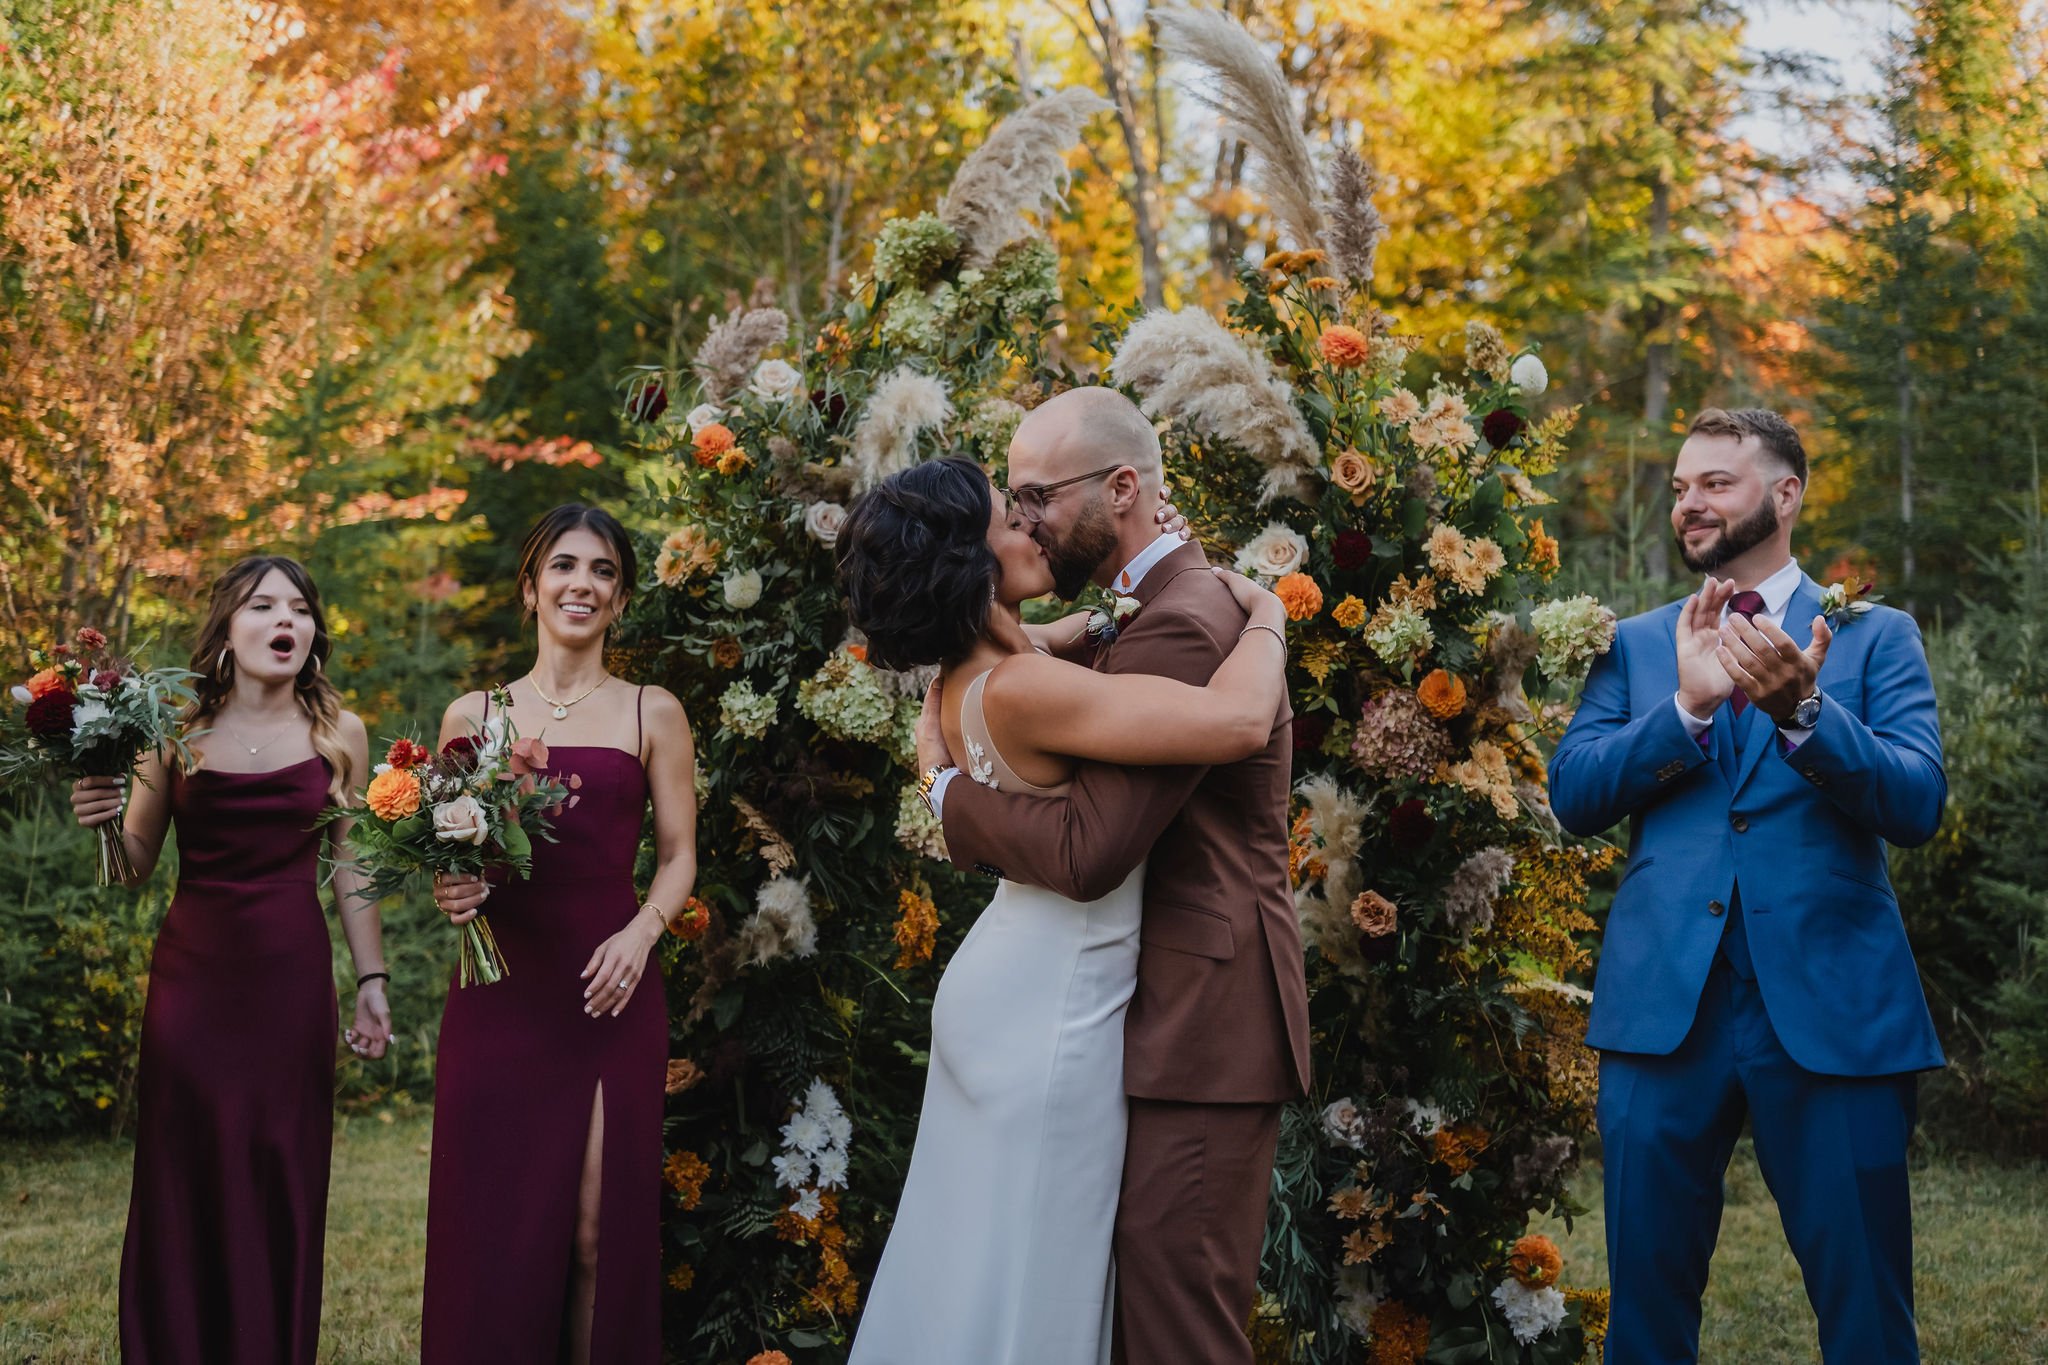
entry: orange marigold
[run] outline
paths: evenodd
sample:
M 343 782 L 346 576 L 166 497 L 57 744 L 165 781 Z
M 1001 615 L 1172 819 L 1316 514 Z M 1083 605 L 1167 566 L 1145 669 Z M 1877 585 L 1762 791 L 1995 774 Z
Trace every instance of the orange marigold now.
M 1417 697 L 1430 714 L 1441 720 L 1451 720 L 1464 712 L 1468 701 L 1467 689 L 1462 680 L 1442 669 L 1436 669 L 1427 675 L 1417 687 Z
M 664 1166 L 664 1179 L 678 1195 L 681 1207 L 686 1210 L 696 1209 L 701 1199 L 702 1186 L 711 1173 L 711 1168 L 693 1151 L 679 1150 L 670 1154 Z
M 683 912 L 669 926 L 670 932 L 686 941 L 694 941 L 702 937 L 709 927 L 711 914 L 710 907 L 699 898 L 692 896 L 687 899 Z
M 1355 595 L 1347 595 L 1332 610 L 1332 619 L 1339 626 L 1346 629 L 1355 629 L 1363 624 L 1367 617 L 1364 601 Z
M 1513 1246 L 1509 1260 L 1509 1270 L 1525 1287 L 1540 1288 L 1556 1284 L 1562 1269 L 1562 1256 L 1554 1241 L 1540 1234 L 1529 1234 L 1518 1240 Z
M 893 938 L 900 950 L 893 966 L 900 971 L 930 960 L 934 952 L 938 920 L 936 906 L 931 900 L 905 888 L 899 894 L 899 918 L 894 927 Z
M 393 768 L 377 775 L 370 783 L 366 793 L 366 801 L 371 811 L 380 818 L 389 821 L 401 820 L 416 813 L 421 806 L 421 788 L 417 777 L 408 770 Z
M 1346 325 L 1338 324 L 1325 329 L 1319 340 L 1319 347 L 1324 360 L 1334 368 L 1342 369 L 1355 368 L 1368 362 L 1371 355 L 1371 345 L 1369 339 L 1357 329 Z
M 668 1276 L 668 1283 L 671 1288 L 679 1292 L 686 1291 L 693 1286 L 695 1275 L 694 1267 L 686 1263 L 682 1263 Z
M 1316 615 L 1323 607 L 1323 594 L 1321 589 L 1308 574 L 1297 572 L 1281 577 L 1274 587 L 1275 594 L 1279 597 L 1290 620 L 1306 620 Z
M 745 450 L 736 446 L 718 457 L 716 463 L 717 472 L 723 476 L 731 476 L 751 467 L 753 462 Z
M 1372 1365 L 1415 1365 L 1427 1351 L 1429 1340 L 1429 1323 L 1426 1317 L 1397 1300 L 1386 1300 L 1374 1310 L 1370 1324 Z
M 1310 277 L 1306 282 L 1306 287 L 1318 290 L 1336 290 L 1340 288 L 1340 281 L 1334 277 L 1324 276 Z
M 769 1350 L 757 1354 L 749 1358 L 746 1365 L 792 1365 L 790 1358 L 787 1354 L 779 1350 Z
M 735 448 L 737 439 L 733 432 L 721 423 L 712 422 L 697 431 L 693 440 L 693 450 L 697 464 L 704 468 L 713 468 L 718 464 L 720 456 Z

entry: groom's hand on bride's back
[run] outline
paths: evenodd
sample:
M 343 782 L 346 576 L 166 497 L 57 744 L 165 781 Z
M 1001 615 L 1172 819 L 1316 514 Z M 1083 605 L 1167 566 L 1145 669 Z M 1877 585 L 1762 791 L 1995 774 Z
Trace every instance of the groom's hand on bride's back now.
M 932 769 L 955 766 L 948 750 L 941 720 L 942 692 L 942 678 L 935 678 L 927 690 L 915 731 L 918 772 L 928 772 Z

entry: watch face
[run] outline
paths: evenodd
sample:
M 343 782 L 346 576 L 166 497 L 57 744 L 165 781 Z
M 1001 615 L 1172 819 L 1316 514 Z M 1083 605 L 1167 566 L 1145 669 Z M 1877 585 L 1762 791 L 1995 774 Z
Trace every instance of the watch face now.
M 1817 722 L 1821 708 L 1821 698 L 1817 695 L 1799 703 L 1794 712 L 1794 722 L 1802 728 L 1812 728 Z

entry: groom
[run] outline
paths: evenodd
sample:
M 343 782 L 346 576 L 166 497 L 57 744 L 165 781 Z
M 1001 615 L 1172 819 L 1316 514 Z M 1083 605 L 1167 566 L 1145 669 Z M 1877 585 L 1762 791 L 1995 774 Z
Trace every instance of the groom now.
M 1207 768 L 1083 766 L 1061 800 L 1005 793 L 956 776 L 931 727 L 920 727 L 920 762 L 953 859 L 961 867 L 1040 886 L 1080 902 L 1108 895 L 1148 856 L 1136 990 L 1126 1020 L 1124 1067 L 1130 1125 L 1114 1242 L 1117 1269 L 1116 1358 L 1126 1365 L 1251 1365 L 1247 1338 L 1282 1103 L 1307 1092 L 1309 1059 L 1303 954 L 1288 876 L 1287 828 L 1292 755 L 1290 718 L 1284 705 L 1265 750 L 1239 763 Z M 1163 477 L 1154 428 L 1122 393 L 1095 387 L 1067 391 L 1031 411 L 1009 446 L 1010 499 L 1047 555 L 1060 597 L 1072 599 L 1091 581 L 1139 603 L 1135 613 L 1097 636 L 1089 663 L 1105 672 L 1158 674 L 1202 686 L 1233 647 L 1247 619 L 1194 546 L 1154 522 Z M 1132 715 L 1131 725 L 1171 725 L 1173 717 Z
M 1917 846 L 1934 836 L 1947 795 L 1935 699 L 1918 630 L 1910 616 L 1882 607 L 1823 618 L 1821 591 L 1789 551 L 1808 471 L 1797 432 L 1776 412 L 1706 410 L 1694 421 L 1674 467 L 1672 523 L 1686 566 L 1708 577 L 1693 597 L 1621 623 L 1612 651 L 1598 660 L 1550 768 L 1553 809 L 1566 829 L 1587 836 L 1631 820 L 1630 863 L 1607 920 L 1587 1042 L 1602 1052 L 1598 1106 L 1612 1298 L 1606 1365 L 1660 1365 L 1697 1359 L 1702 1297 L 1722 1209 L 1722 1180 L 1745 1116 L 1817 1318 L 1826 1365 L 1916 1362 L 1906 1145 L 1916 1117 L 1916 1072 L 1944 1065 L 1887 871 L 1886 845 Z

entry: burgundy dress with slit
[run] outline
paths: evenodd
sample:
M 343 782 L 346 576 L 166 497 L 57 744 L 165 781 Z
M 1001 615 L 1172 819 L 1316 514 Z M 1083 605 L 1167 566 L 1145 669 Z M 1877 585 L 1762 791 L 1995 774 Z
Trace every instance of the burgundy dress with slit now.
M 552 820 L 556 842 L 535 841 L 531 879 L 498 883 L 483 908 L 509 970 L 502 982 L 450 987 L 439 1040 L 430 1180 L 422 1343 L 422 1365 L 551 1365 L 567 1358 L 567 1310 L 579 1187 L 593 1106 L 600 1089 L 604 1120 L 592 1360 L 612 1365 L 657 1365 L 660 1358 L 660 1175 L 668 1027 L 663 982 L 654 956 L 621 1015 L 586 1016 L 580 974 L 599 945 L 639 913 L 633 871 L 649 787 L 637 754 L 606 746 L 549 746 L 555 776 L 580 775 L 579 802 Z
M 122 1360 L 129 1365 L 313 1365 L 318 1338 L 338 1019 L 329 934 L 318 894 L 320 833 L 312 827 L 326 801 L 331 769 L 318 756 L 265 774 L 201 771 L 168 779 L 180 861 L 177 888 L 155 945 L 141 1032 L 134 1178 L 121 1267 L 119 1307 Z

